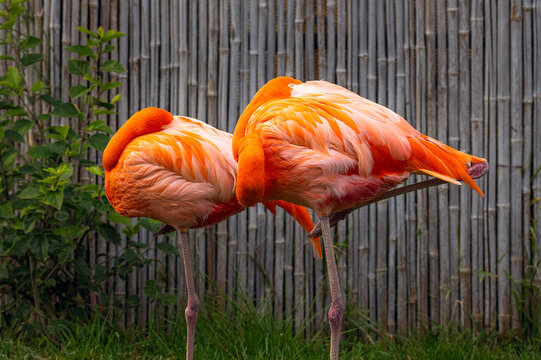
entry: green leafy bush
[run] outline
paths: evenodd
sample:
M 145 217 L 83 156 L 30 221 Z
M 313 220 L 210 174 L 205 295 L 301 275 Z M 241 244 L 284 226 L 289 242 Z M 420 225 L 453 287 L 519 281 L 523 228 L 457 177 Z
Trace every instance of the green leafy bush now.
M 105 196 L 102 165 L 96 161 L 96 153 L 104 150 L 113 131 L 98 115 L 115 115 L 115 104 L 122 99 L 117 90 L 122 84 L 117 81 L 105 81 L 106 74 L 127 72 L 116 60 L 104 60 L 106 54 L 114 50 L 111 40 L 125 35 L 113 30 L 105 31 L 101 27 L 95 32 L 79 27 L 80 31 L 87 35 L 86 44 L 73 45 L 65 49 L 76 54 L 77 59 L 68 60 L 67 69 L 77 83 L 69 89 L 70 103 L 53 97 L 49 79 L 40 72 L 40 66 L 46 59 L 39 47 L 44 41 L 22 30 L 32 24 L 31 14 L 26 9 L 23 1 L 0 2 L 0 41 L 7 46 L 8 54 L 0 59 L 8 64 L 6 73 L 0 75 L 0 325 L 33 329 L 44 328 L 50 320 L 87 318 L 92 310 L 89 306 L 91 296 L 96 295 L 102 305 L 125 305 L 109 296 L 103 282 L 112 276 L 124 278 L 137 267 L 151 262 L 144 255 L 145 245 L 128 240 L 139 231 L 139 221 L 133 226 L 132 221 L 115 213 Z M 92 268 L 88 258 L 89 250 L 98 235 L 115 245 L 125 245 L 109 267 L 97 264 Z M 120 226 L 127 240 L 122 244 Z M 138 298 L 130 298 L 128 303 L 137 304 Z

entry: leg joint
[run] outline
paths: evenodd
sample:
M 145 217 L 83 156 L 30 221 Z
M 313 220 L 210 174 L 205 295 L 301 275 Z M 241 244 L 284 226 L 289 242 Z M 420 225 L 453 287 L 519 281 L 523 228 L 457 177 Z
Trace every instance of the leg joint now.
M 186 321 L 189 322 L 195 322 L 198 314 L 199 306 L 199 300 L 197 296 L 194 296 L 194 297 L 188 300 L 188 303 L 185 312 Z
M 343 315 L 344 309 L 344 307 L 342 299 L 334 299 L 336 300 L 332 301 L 331 306 L 328 313 L 329 321 L 331 328 L 336 328 L 340 327 Z

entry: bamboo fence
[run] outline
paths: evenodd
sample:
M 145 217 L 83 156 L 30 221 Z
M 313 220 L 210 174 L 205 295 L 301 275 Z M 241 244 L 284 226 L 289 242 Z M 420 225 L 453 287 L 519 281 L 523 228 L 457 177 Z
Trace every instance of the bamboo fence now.
M 340 84 L 401 114 L 419 130 L 463 151 L 489 159 L 490 173 L 478 181 L 486 196 L 482 198 L 465 186 L 444 185 L 384 201 L 356 211 L 337 226 L 338 268 L 349 309 L 356 318 L 363 312 L 389 332 L 405 333 L 453 323 L 465 328 L 519 329 L 521 320 L 512 291 L 522 292 L 523 280 L 531 276 L 541 285 L 541 273 L 531 266 L 541 259 L 541 246 L 531 239 L 541 239 L 541 176 L 536 176 L 541 164 L 541 4 L 540 0 L 440 0 L 343 0 L 200 0 L 86 0 L 82 1 L 36 0 L 30 3 L 43 26 L 34 30 L 48 37 L 50 46 L 42 49 L 59 61 L 47 63 L 55 94 L 67 100 L 71 80 L 65 66 L 71 55 L 62 48 L 81 41 L 76 25 L 117 29 L 128 35 L 116 41 L 117 49 L 109 55 L 127 67 L 129 73 L 120 75 L 122 98 L 117 115 L 105 118 L 115 130 L 140 108 L 157 105 L 175 114 L 193 116 L 232 133 L 237 118 L 258 88 L 275 76 L 288 75 L 303 80 L 323 79 Z M 222 306 L 248 300 L 261 309 L 270 309 L 276 319 L 291 319 L 297 328 L 310 333 L 324 322 L 329 300 L 324 262 L 312 257 L 311 246 L 302 229 L 280 210 L 275 218 L 259 205 L 216 226 L 190 231 L 197 277 L 196 286 L 199 296 Z M 184 302 L 165 308 L 149 300 L 143 291 L 146 280 L 154 280 L 165 287 L 162 291 L 186 296 L 181 258 L 153 251 L 156 262 L 129 275 L 126 281 L 114 278 L 107 287 L 120 301 L 137 294 L 141 304 L 117 315 L 116 320 L 124 326 L 162 320 L 164 312 L 182 311 Z M 115 246 L 98 239 L 88 255 L 97 263 L 100 253 L 119 254 L 123 245 Z M 155 241 L 147 231 L 141 231 L 136 240 L 152 246 Z

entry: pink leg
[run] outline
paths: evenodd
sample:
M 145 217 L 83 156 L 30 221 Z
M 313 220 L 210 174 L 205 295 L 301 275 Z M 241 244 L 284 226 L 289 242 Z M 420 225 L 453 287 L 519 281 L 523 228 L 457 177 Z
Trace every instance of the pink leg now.
M 332 236 L 330 230 L 329 217 L 322 217 L 320 220 L 322 229 L 325 253 L 332 301 L 328 314 L 331 331 L 331 339 L 330 360 L 338 360 L 339 350 L 340 332 L 344 307 L 338 276 L 333 246 Z
M 184 265 L 188 296 L 188 302 L 185 311 L 185 316 L 187 323 L 187 332 L 186 355 L 186 360 L 192 360 L 193 356 L 194 338 L 196 322 L 199 306 L 199 300 L 195 291 L 193 273 L 193 262 L 191 254 L 189 250 L 188 238 L 186 232 L 180 232 L 180 237 L 183 256 Z

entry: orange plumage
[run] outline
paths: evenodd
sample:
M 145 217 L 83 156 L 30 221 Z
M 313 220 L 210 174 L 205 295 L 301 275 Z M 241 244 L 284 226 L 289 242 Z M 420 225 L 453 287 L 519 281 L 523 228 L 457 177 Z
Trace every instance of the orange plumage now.
M 104 152 L 103 161 L 105 172 L 105 188 L 108 199 L 118 213 L 130 217 L 149 217 L 166 223 L 181 231 L 215 224 L 245 209 L 237 200 L 235 193 L 237 165 L 231 154 L 232 142 L 232 135 L 214 128 L 200 121 L 186 117 L 174 116 L 164 110 L 156 108 L 146 108 L 133 115 L 118 131 L 111 140 Z M 274 212 L 275 205 L 281 206 L 299 222 L 307 232 L 314 226 L 310 216 L 305 208 L 282 201 L 263 203 Z M 321 256 L 321 250 L 318 238 L 313 238 L 314 252 Z
M 240 118 L 233 137 L 233 155 L 239 162 L 237 196 L 242 204 L 248 205 L 265 200 L 282 199 L 301 205 L 313 208 L 320 217 L 350 208 L 360 207 L 369 200 L 378 196 L 402 182 L 412 173 L 423 173 L 458 184 L 458 180 L 464 181 L 482 195 L 481 191 L 466 171 L 471 165 L 486 160 L 460 152 L 420 133 L 394 112 L 341 87 L 324 81 L 313 81 L 302 83 L 289 77 L 280 77 L 271 81 L 261 88 Z

